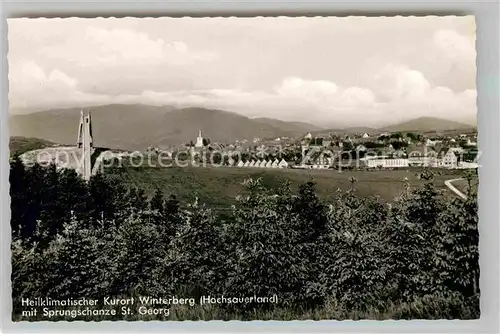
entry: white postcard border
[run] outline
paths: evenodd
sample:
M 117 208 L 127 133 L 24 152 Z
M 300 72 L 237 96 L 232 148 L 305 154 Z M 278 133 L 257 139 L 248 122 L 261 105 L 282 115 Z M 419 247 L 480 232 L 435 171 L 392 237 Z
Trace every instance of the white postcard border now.
M 408 332 L 417 333 L 431 332 L 436 333 L 499 333 L 499 309 L 500 220 L 500 122 L 499 19 L 500 13 L 497 1 L 414 1 L 410 2 L 386 0 L 382 3 L 368 0 L 343 2 L 339 1 L 187 1 L 155 2 L 125 1 L 121 2 L 103 1 L 46 1 L 10 2 L 1 4 L 2 22 L 1 28 L 2 34 L 1 48 L 2 52 L 2 111 L 0 124 L 1 144 L 0 148 L 1 160 L 0 182 L 2 194 L 1 209 L 1 292 L 2 332 L 35 332 L 39 333 L 96 331 L 101 332 L 284 332 L 335 332 L 364 333 L 369 332 L 392 333 Z M 139 17 L 182 16 L 348 16 L 352 15 L 389 16 L 398 15 L 474 15 L 476 19 L 477 35 L 477 67 L 478 143 L 484 153 L 481 159 L 479 194 L 479 213 L 481 288 L 481 319 L 464 321 L 416 321 L 260 321 L 242 322 L 238 321 L 182 322 L 143 322 L 107 321 L 92 323 L 80 321 L 70 322 L 11 323 L 12 304 L 10 294 L 10 230 L 9 167 L 8 162 L 9 154 L 8 101 L 7 26 L 6 17 L 117 17 L 130 16 Z

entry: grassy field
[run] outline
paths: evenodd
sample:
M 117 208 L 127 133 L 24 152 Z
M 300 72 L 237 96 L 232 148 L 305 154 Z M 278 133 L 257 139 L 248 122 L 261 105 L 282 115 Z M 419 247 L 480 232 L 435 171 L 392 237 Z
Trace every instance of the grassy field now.
M 354 186 L 359 196 L 378 196 L 384 200 L 392 200 L 402 192 L 406 177 L 412 186 L 420 186 L 425 182 L 417 177 L 417 170 L 369 171 L 346 171 L 340 172 L 332 170 L 267 169 L 231 168 L 226 167 L 210 168 L 195 167 L 179 168 L 124 167 L 115 169 L 109 173 L 120 181 L 145 189 L 149 195 L 158 187 L 163 190 L 166 195 L 173 194 L 183 201 L 194 201 L 197 197 L 200 202 L 215 207 L 227 207 L 234 202 L 234 197 L 242 192 L 243 188 L 241 184 L 247 178 L 262 178 L 264 185 L 269 188 L 280 186 L 287 179 L 295 190 L 299 184 L 309 181 L 314 181 L 317 185 L 317 191 L 321 198 L 329 199 L 334 195 L 337 189 L 346 190 L 351 186 L 349 180 L 352 176 L 357 180 Z M 448 179 L 460 177 L 463 172 L 455 170 L 441 170 L 434 180 L 435 185 L 443 190 L 447 189 L 443 182 Z

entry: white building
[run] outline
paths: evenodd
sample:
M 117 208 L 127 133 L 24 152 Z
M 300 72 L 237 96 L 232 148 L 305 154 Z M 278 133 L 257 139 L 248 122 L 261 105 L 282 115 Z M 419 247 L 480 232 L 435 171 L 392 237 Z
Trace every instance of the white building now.
M 278 167 L 281 168 L 288 168 L 288 163 L 283 159 L 282 159 L 279 164 Z
M 443 157 L 441 163 L 442 166 L 446 168 L 457 168 L 458 166 L 458 158 L 456 154 L 452 150 L 448 150 L 448 151 Z
M 246 161 L 244 164 L 244 167 L 249 167 L 250 163 L 250 161 Z
M 237 165 L 237 167 L 244 167 L 244 164 L 242 160 L 240 160 Z
M 315 164 L 311 165 L 311 168 L 314 169 L 328 169 L 329 167 L 329 165 L 318 164 Z
M 307 139 L 312 139 L 312 135 L 313 134 L 309 133 L 305 135 L 304 138 Z
M 367 151 L 367 148 L 363 145 L 359 145 L 356 147 L 356 151 L 360 152 L 363 151 Z
M 365 133 L 361 136 L 364 138 L 369 138 L 370 136 L 366 133 Z
M 375 159 L 371 159 L 367 160 L 367 166 L 371 168 L 401 168 L 408 167 L 409 165 L 409 159 L 401 158 L 391 158 L 385 159 L 373 158 Z
M 467 143 L 468 146 L 477 146 L 477 143 L 470 140 L 472 139 L 468 138 Z
M 461 147 L 453 147 L 449 148 L 449 151 L 451 151 L 459 154 L 464 152 L 465 150 Z
M 478 168 L 479 166 L 479 164 L 475 162 L 466 162 L 462 161 L 458 163 L 458 168 L 467 169 L 471 169 Z
M 437 152 L 432 149 L 430 149 L 426 146 L 422 147 L 418 147 L 414 146 L 415 147 L 407 147 L 407 153 L 410 166 L 431 167 L 438 167 L 438 156 Z
M 256 162 L 253 160 L 249 163 L 249 165 L 247 166 L 251 167 L 255 167 Z
M 203 139 L 202 134 L 202 132 L 200 128 L 199 133 L 195 144 L 195 148 L 200 148 L 204 147 Z
M 271 168 L 272 166 L 272 162 L 270 159 L 265 165 L 266 168 Z
M 319 157 L 315 162 L 316 165 L 332 166 L 334 161 L 334 158 L 330 156 L 326 156 L 322 154 Z
M 276 158 L 272 164 L 272 168 L 278 168 L 279 166 L 279 160 L 277 159 Z
M 443 142 L 440 140 L 434 140 L 434 141 L 429 138 L 428 138 L 425 144 L 425 146 L 435 146 L 437 144 Z

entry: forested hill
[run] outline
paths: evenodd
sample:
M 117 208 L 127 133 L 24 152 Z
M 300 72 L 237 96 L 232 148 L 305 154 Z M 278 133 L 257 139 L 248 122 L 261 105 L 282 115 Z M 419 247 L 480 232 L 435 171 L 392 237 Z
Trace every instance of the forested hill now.
M 212 142 L 232 142 L 239 140 L 258 138 L 294 137 L 301 136 L 309 131 L 318 130 L 317 126 L 304 123 L 287 122 L 271 119 L 252 119 L 232 112 L 200 108 L 188 108 L 178 109 L 166 107 L 156 107 L 141 105 L 108 105 L 89 108 L 92 114 L 94 145 L 100 147 L 110 147 L 129 150 L 144 149 L 150 146 L 159 146 L 188 143 L 196 140 L 199 131 Z M 81 108 L 42 111 L 34 113 L 19 115 L 11 115 L 10 120 L 10 133 L 14 136 L 34 137 L 52 141 L 66 145 L 75 143 Z

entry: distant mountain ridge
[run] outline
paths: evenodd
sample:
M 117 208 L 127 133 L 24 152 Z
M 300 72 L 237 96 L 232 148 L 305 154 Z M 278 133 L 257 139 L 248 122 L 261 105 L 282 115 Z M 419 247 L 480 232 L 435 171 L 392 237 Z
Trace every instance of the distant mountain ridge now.
M 317 131 L 324 130 L 324 128 L 318 126 L 303 122 L 298 122 L 284 121 L 271 118 L 261 117 L 252 118 L 252 120 L 277 127 L 287 131 L 298 132 L 304 132 Z
M 300 136 L 304 133 L 320 128 L 311 124 L 296 122 L 288 122 L 265 118 L 253 119 L 228 111 L 199 108 L 186 108 L 178 109 L 171 107 L 158 107 L 142 105 L 106 105 L 97 107 L 87 108 L 92 114 L 94 145 L 101 147 L 113 147 L 119 149 L 144 149 L 151 146 L 163 146 L 179 144 L 195 141 L 199 131 L 213 142 L 232 142 L 239 140 L 258 138 L 293 137 Z M 76 144 L 77 130 L 81 107 L 34 112 L 29 114 L 12 115 L 9 120 L 10 136 L 34 137 L 62 144 Z
M 415 119 L 391 125 L 378 128 L 368 127 L 351 127 L 336 129 L 324 129 L 312 132 L 310 133 L 317 136 L 324 135 L 331 133 L 344 134 L 362 134 L 366 133 L 370 135 L 378 134 L 386 132 L 417 132 L 422 133 L 437 132 L 441 132 L 455 130 L 464 130 L 477 129 L 476 125 L 469 124 L 453 121 L 432 117 L 420 117 Z
M 429 117 L 423 117 L 378 129 L 367 127 L 355 127 L 340 129 L 323 129 L 318 126 L 301 122 L 289 122 L 265 117 L 249 118 L 233 112 L 201 108 L 189 108 L 161 107 L 142 105 L 119 105 L 115 104 L 88 108 L 92 113 L 94 143 L 95 147 L 109 147 L 128 150 L 144 149 L 151 146 L 164 146 L 181 144 L 196 140 L 199 131 L 213 142 L 232 142 L 239 140 L 258 138 L 299 137 L 309 133 L 318 136 L 334 132 L 339 134 L 366 133 L 371 135 L 383 132 L 407 132 L 411 131 L 422 132 L 440 131 L 473 128 L 473 125 Z M 27 114 L 12 115 L 9 120 L 11 136 L 33 137 L 65 145 L 75 145 L 77 137 L 77 130 L 81 108 L 70 108 L 35 112 Z
M 408 121 L 384 127 L 379 130 L 389 132 L 405 132 L 414 131 L 421 132 L 444 131 L 477 128 L 477 126 L 469 124 L 453 121 L 432 117 L 421 117 Z
M 311 133 L 312 135 L 319 136 L 326 135 L 331 133 L 339 135 L 346 134 L 346 135 L 351 134 L 362 134 L 367 133 L 371 135 L 372 134 L 380 132 L 378 129 L 369 127 L 346 127 L 348 128 L 330 129 L 323 129 L 312 132 Z

